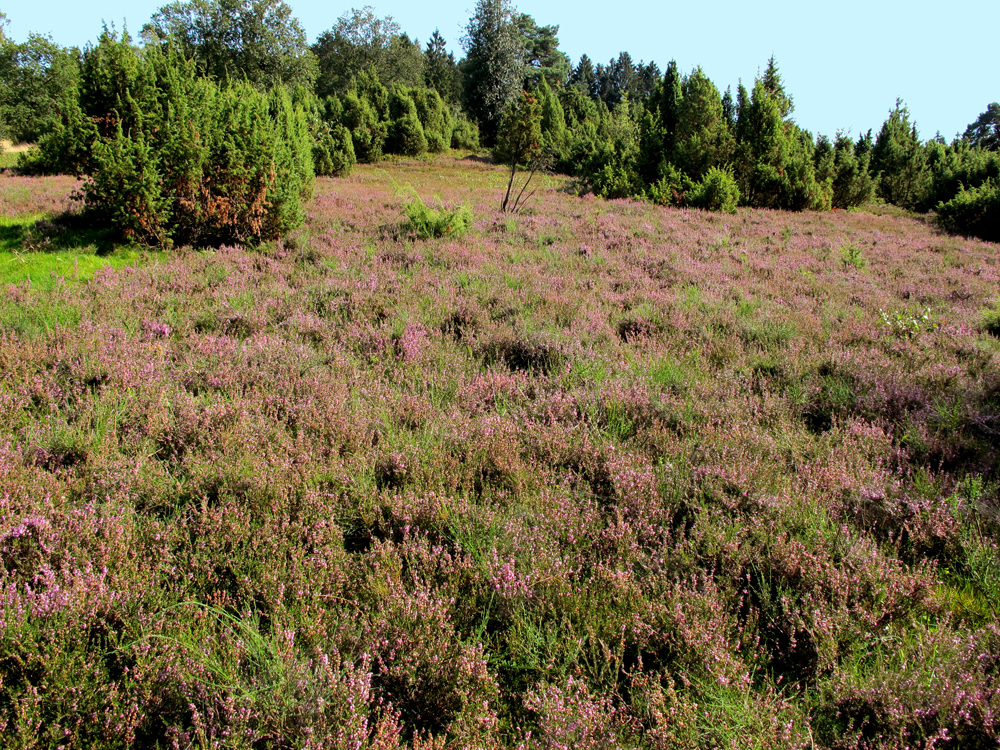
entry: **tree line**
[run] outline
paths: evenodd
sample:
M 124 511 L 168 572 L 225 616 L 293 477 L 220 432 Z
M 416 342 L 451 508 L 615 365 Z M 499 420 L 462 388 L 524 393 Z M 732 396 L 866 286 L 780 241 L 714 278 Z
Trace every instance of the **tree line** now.
M 453 148 L 490 148 L 499 162 L 568 173 L 605 198 L 636 197 L 662 204 L 731 211 L 740 206 L 794 210 L 850 209 L 878 199 L 915 211 L 936 210 L 945 227 L 996 240 L 1000 225 L 1000 104 L 990 104 L 959 138 L 922 140 L 904 104 L 898 100 L 878 132 L 815 137 L 793 120 L 794 105 L 773 57 L 752 84 L 722 91 L 698 67 L 683 73 L 675 63 L 635 62 L 626 51 L 603 65 L 584 54 L 574 66 L 559 48 L 558 25 L 541 25 L 506 0 L 479 0 L 460 41 L 466 55 L 457 61 L 438 31 L 423 45 L 369 7 L 345 13 L 311 45 L 288 5 L 280 0 L 176 0 L 155 12 L 136 39 L 109 29 L 84 50 L 62 48 L 38 33 L 17 44 L 0 31 L 0 132 L 12 140 L 40 144 L 20 161 L 23 171 L 90 174 L 91 206 L 132 220 L 127 232 L 147 240 L 252 239 L 294 224 L 294 209 L 280 221 L 254 221 L 217 208 L 243 189 L 202 184 L 190 175 L 230 174 L 247 143 L 214 144 L 203 118 L 214 117 L 216 127 L 252 116 L 238 106 L 266 110 L 269 132 L 256 139 L 258 203 L 272 205 L 268 192 L 295 163 L 297 190 L 282 189 L 289 205 L 307 196 L 312 175 L 344 175 L 358 162 L 376 162 L 388 154 L 411 156 Z M 109 177 L 137 187 L 129 205 L 112 207 L 93 191 Z

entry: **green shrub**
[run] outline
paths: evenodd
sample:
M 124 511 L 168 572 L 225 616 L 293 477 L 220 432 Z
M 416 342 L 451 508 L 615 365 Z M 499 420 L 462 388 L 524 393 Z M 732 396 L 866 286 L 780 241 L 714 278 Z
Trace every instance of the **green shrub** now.
M 980 329 L 985 332 L 996 337 L 1000 338 L 1000 310 L 988 310 L 983 313 L 980 325 Z
M 442 206 L 438 209 L 426 206 L 419 197 L 414 197 L 405 207 L 404 211 L 409 222 L 410 229 L 421 238 L 429 239 L 446 236 L 457 237 L 464 235 L 471 225 L 472 221 L 472 212 L 465 204 L 450 210 Z
M 937 208 L 938 219 L 941 225 L 949 231 L 978 237 L 987 241 L 1000 242 L 1000 180 L 992 179 L 975 188 L 962 190 L 950 200 L 939 204 Z
M 591 175 L 590 181 L 594 194 L 607 199 L 624 198 L 640 194 L 640 185 L 638 176 L 630 163 L 610 162 L 603 165 Z
M 735 178 L 730 171 L 712 166 L 703 179 L 690 193 L 690 203 L 694 206 L 712 211 L 719 211 L 727 213 L 735 213 L 740 199 L 739 189 Z
M 451 147 L 455 149 L 468 150 L 478 150 L 480 146 L 479 131 L 478 126 L 474 123 L 464 118 L 459 118 L 455 124 L 451 139 Z
M 691 193 L 698 186 L 691 178 L 679 171 L 672 164 L 664 164 L 659 171 L 661 176 L 658 181 L 647 186 L 645 193 L 645 197 L 657 205 L 670 206 L 668 205 L 684 206 L 690 203 Z
M 412 89 L 410 93 L 416 107 L 416 111 L 427 140 L 427 150 L 433 153 L 443 152 L 450 145 L 454 123 L 447 106 L 435 89 Z
M 392 122 L 390 127 L 389 146 L 389 152 L 405 156 L 419 156 L 427 152 L 428 146 L 421 123 L 415 114 L 408 114 L 403 117 Z
M 354 91 L 349 91 L 342 99 L 343 110 L 342 123 L 349 131 L 352 138 L 354 151 L 359 162 L 368 163 L 378 162 L 382 157 L 388 133 L 388 124 L 380 119 L 377 109 L 365 98 L 360 96 Z
M 389 127 L 388 152 L 406 156 L 419 156 L 427 152 L 428 145 L 423 126 L 418 116 L 417 109 L 413 99 L 405 87 L 396 84 L 393 88 L 388 104 L 389 115 L 391 122 Z
M 39 162 L 48 165 L 59 163 L 86 178 L 83 190 L 87 210 L 99 221 L 111 225 L 127 239 L 145 244 L 186 243 L 206 245 L 272 239 L 299 225 L 303 219 L 302 202 L 310 196 L 312 185 L 312 141 L 302 108 L 294 106 L 285 89 L 264 93 L 243 82 L 222 88 L 197 75 L 195 66 L 172 47 L 150 46 L 138 52 L 125 34 L 118 40 L 105 31 L 97 46 L 85 52 L 78 100 L 68 100 L 62 124 L 41 144 Z
M 346 176 L 350 174 L 356 161 L 352 138 L 350 132 L 342 125 L 338 124 L 331 127 L 326 126 L 323 133 L 317 138 L 313 146 L 313 161 L 315 174 L 319 176 Z
M 862 250 L 855 244 L 846 244 L 840 247 L 840 258 L 845 270 L 849 267 L 852 267 L 859 270 L 864 269 L 867 265 L 867 261 L 864 257 Z

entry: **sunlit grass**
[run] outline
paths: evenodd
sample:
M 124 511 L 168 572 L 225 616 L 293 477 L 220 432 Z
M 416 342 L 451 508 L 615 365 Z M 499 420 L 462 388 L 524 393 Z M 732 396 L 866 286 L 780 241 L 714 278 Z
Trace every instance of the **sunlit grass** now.
M 0 217 L 0 284 L 28 282 L 37 287 L 50 288 L 61 283 L 89 281 L 98 270 L 108 267 L 119 268 L 139 265 L 168 257 L 166 253 L 115 242 L 106 230 L 80 229 L 46 233 L 44 229 L 39 229 L 39 223 L 45 219 L 42 214 L 12 217 Z

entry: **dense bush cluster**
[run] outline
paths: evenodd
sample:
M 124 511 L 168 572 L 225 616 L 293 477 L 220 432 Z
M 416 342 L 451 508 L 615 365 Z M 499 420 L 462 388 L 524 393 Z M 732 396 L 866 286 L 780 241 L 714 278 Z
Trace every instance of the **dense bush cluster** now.
M 287 91 L 278 87 L 266 93 L 241 82 L 221 86 L 197 74 L 194 62 L 185 60 L 171 44 L 135 50 L 126 34 L 117 39 L 105 31 L 98 44 L 83 54 L 80 87 L 63 101 L 62 121 L 44 138 L 38 151 L 29 155 L 29 164 L 86 175 L 83 192 L 88 210 L 97 219 L 113 225 L 128 239 L 150 244 L 177 243 L 214 244 L 272 238 L 302 224 L 302 202 L 311 195 L 313 175 L 310 134 L 302 107 L 295 105 Z
M 683 76 L 671 62 L 662 78 L 654 75 L 652 87 L 642 100 L 632 101 L 625 97 L 610 109 L 601 97 L 588 96 L 571 82 L 552 87 L 543 80 L 536 91 L 544 110 L 541 120 L 544 146 L 559 170 L 584 178 L 596 194 L 609 198 L 643 197 L 660 204 L 712 208 L 723 205 L 716 199 L 705 201 L 725 184 L 729 211 L 734 197 L 738 205 L 789 210 L 851 208 L 879 199 L 916 211 L 936 209 L 964 189 L 974 190 L 1000 174 L 1000 154 L 961 138 L 949 145 L 937 140 L 922 144 L 904 106 L 899 102 L 876 137 L 865 133 L 856 142 L 839 132 L 832 142 L 824 136 L 817 139 L 790 120 L 792 105 L 773 59 L 749 92 L 741 84 L 734 99 L 718 90 L 699 68 Z M 957 220 L 950 219 L 944 225 L 958 229 Z M 977 232 L 970 223 L 963 231 Z M 711 172 L 711 184 L 704 182 Z
M 792 120 L 793 105 L 773 57 L 751 86 L 722 92 L 699 67 L 684 75 L 672 61 L 662 73 L 656 62 L 634 62 L 628 52 L 597 66 L 584 54 L 575 68 L 559 49 L 558 26 L 541 26 L 506 0 L 479 0 L 461 40 L 467 56 L 457 63 L 437 30 L 423 49 L 390 18 L 378 18 L 371 7 L 346 13 L 310 47 L 300 24 L 282 0 L 192 0 L 162 7 L 143 28 L 144 50 L 171 45 L 173 59 L 228 92 L 247 83 L 262 92 L 284 88 L 306 115 L 315 175 L 345 176 L 357 162 L 373 163 L 388 155 L 415 157 L 455 148 L 501 147 L 503 121 L 524 92 L 539 102 L 540 151 L 531 168 L 563 171 L 603 198 L 642 198 L 660 204 L 730 212 L 738 206 L 794 210 L 850 209 L 878 200 L 918 212 L 943 209 L 941 225 L 952 231 L 983 234 L 989 226 L 963 207 L 989 200 L 987 182 L 1000 179 L 1000 107 L 994 103 L 950 145 L 940 137 L 922 142 L 906 108 L 899 100 L 877 134 L 870 130 L 855 140 L 843 134 L 816 137 Z M 66 130 L 90 129 L 70 102 L 80 100 L 84 119 L 109 122 L 111 102 L 101 98 L 87 103 L 82 68 L 93 51 L 62 50 L 39 34 L 19 45 L 3 37 L 0 26 L 0 127 L 16 138 L 46 138 L 51 146 L 46 153 L 23 159 L 24 171 L 60 171 L 86 160 L 103 170 L 103 160 L 89 158 L 89 138 L 65 137 Z M 158 198 L 150 194 L 141 200 L 143 217 L 121 227 L 127 235 L 152 239 L 165 234 L 134 226 L 157 224 Z M 157 158 L 165 136 L 144 134 L 150 157 Z M 119 179 L 114 167 L 106 171 L 107 180 Z M 131 206 L 117 213 L 133 216 Z
M 370 68 L 359 72 L 352 80 L 350 87 L 342 94 L 330 94 L 324 101 L 325 121 L 332 127 L 344 127 L 350 135 L 357 161 L 374 163 L 387 154 L 415 157 L 428 153 L 439 153 L 449 148 L 478 148 L 478 138 L 467 122 L 457 120 L 436 90 L 395 84 L 389 89 L 380 81 L 376 69 Z M 462 131 L 456 142 L 454 135 L 461 122 Z
M 945 228 L 964 234 L 976 236 L 995 242 L 1000 242 L 1000 178 L 993 178 L 970 190 L 962 187 L 957 195 L 948 201 L 939 204 L 937 210 L 940 221 Z

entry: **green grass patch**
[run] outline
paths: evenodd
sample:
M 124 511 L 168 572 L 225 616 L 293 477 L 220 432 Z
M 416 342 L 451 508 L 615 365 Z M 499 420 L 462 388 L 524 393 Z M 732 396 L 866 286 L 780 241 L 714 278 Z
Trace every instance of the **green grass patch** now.
M 7 151 L 0 151 L 0 169 L 14 168 L 17 165 L 20 154 L 17 152 Z
M 145 250 L 137 246 L 117 244 L 108 230 L 85 227 L 56 225 L 39 214 L 15 217 L 0 217 L 0 284 L 29 282 L 34 286 L 46 289 L 66 280 L 89 281 L 96 271 L 107 266 L 118 268 L 143 264 L 151 260 L 166 257 L 164 253 Z
M 43 299 L 32 305 L 8 302 L 0 304 L 0 331 L 14 332 L 20 338 L 29 339 L 48 332 L 57 327 L 75 327 L 82 316 L 79 308 L 57 299 L 57 295 L 43 295 Z

